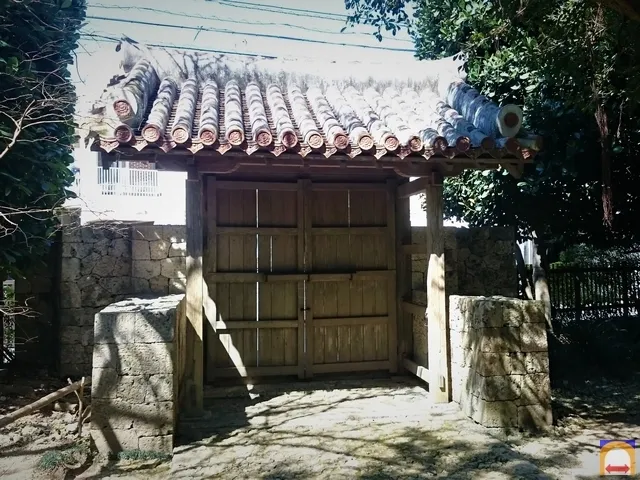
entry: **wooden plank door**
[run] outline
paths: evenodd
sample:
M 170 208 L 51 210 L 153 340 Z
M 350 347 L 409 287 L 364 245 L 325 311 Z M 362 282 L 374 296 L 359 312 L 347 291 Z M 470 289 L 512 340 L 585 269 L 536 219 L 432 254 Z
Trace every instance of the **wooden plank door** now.
M 207 284 L 206 313 L 208 318 L 206 375 L 209 382 L 218 377 L 255 377 L 271 375 L 297 375 L 301 378 L 323 373 L 375 370 L 395 371 L 397 366 L 396 317 L 394 192 L 385 184 L 357 185 L 350 189 L 341 184 L 314 184 L 307 180 L 288 183 L 221 181 L 209 179 L 207 183 L 205 278 Z
M 395 223 L 393 197 L 387 184 L 358 185 L 350 190 L 340 185 L 312 184 L 309 196 L 307 227 L 310 231 L 307 252 L 312 273 L 309 278 L 307 303 L 311 308 L 306 322 L 307 343 L 307 374 L 378 370 L 395 371 L 397 367 L 395 277 Z
M 304 375 L 304 350 L 302 324 L 300 319 L 304 298 L 299 295 L 301 279 L 297 276 L 302 250 L 303 221 L 298 199 L 300 188 L 296 183 L 286 184 L 228 181 L 216 181 L 211 177 L 207 184 L 207 251 L 205 257 L 205 279 L 209 297 L 204 303 L 214 306 L 205 309 L 208 319 L 206 377 L 208 382 L 218 377 L 255 377 L 271 375 Z

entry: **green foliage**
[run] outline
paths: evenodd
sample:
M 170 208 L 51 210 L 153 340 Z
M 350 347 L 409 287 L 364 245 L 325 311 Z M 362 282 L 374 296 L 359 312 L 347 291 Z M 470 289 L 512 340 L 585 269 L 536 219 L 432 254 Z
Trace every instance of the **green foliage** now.
M 554 268 L 561 267 L 640 267 L 640 253 L 636 250 L 618 247 L 605 249 L 601 249 L 585 244 L 577 244 L 570 247 L 563 251 L 559 254 L 558 261 L 551 265 Z
M 59 469 L 69 468 L 71 466 L 76 466 L 75 464 L 81 459 L 85 458 L 90 454 L 89 446 L 84 442 L 78 442 L 64 449 L 58 450 L 52 450 L 45 452 L 36 465 L 37 469 L 42 471 L 49 472 Z
M 73 63 L 73 51 L 77 45 L 79 28 L 85 15 L 85 0 L 3 0 L 0 9 L 0 197 L 0 274 L 19 275 L 46 253 L 56 226 L 53 217 L 53 209 L 72 193 L 66 190 L 74 178 L 67 166 L 72 162 L 71 147 L 74 140 L 73 116 L 75 101 L 74 88 L 70 81 L 69 65 Z
M 423 0 L 419 1 L 345 0 L 351 23 L 372 24 L 377 30 L 401 28 L 405 22 L 415 41 L 417 57 L 424 59 L 438 58 L 464 52 L 469 82 L 497 103 L 512 102 L 523 106 L 527 129 L 544 136 L 544 151 L 519 181 L 500 171 L 487 172 L 469 171 L 447 181 L 445 187 L 445 210 L 448 215 L 466 220 L 472 225 L 516 225 L 521 235 L 528 238 L 534 231 L 538 238 L 561 247 L 583 242 L 599 245 L 632 245 L 640 236 L 640 222 L 635 221 L 635 211 L 640 203 L 639 191 L 635 185 L 640 175 L 640 165 L 634 159 L 640 152 L 640 85 L 637 81 L 640 67 L 640 27 L 621 15 L 589 0 L 543 0 L 524 2 L 520 0 Z M 603 223 L 603 185 L 611 185 L 613 193 L 613 226 Z M 600 126 L 596 119 L 596 113 L 603 119 Z

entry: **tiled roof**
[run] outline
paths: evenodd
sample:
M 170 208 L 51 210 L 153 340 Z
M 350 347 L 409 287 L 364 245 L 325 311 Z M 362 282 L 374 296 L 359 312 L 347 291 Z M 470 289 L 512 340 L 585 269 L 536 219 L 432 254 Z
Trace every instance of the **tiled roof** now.
M 158 148 L 166 152 L 176 149 L 186 149 L 194 153 L 204 150 L 216 151 L 222 154 L 232 150 L 241 150 L 249 154 L 261 151 L 279 155 L 287 151 L 305 156 L 313 152 L 329 156 L 343 154 L 353 157 L 363 155 L 405 157 L 409 155 L 429 157 L 436 155 L 475 157 L 485 153 L 498 158 L 505 155 L 525 158 L 533 154 L 538 143 L 534 137 L 522 137 L 522 111 L 515 105 L 497 106 L 458 77 L 440 78 L 436 84 L 427 82 L 394 82 L 317 80 L 281 74 L 269 77 L 231 72 L 218 64 L 205 75 L 179 75 L 161 71 L 149 58 L 139 58 L 126 74 L 106 89 L 96 110 L 98 114 L 93 126 L 101 148 L 106 151 L 127 146 L 140 150 Z

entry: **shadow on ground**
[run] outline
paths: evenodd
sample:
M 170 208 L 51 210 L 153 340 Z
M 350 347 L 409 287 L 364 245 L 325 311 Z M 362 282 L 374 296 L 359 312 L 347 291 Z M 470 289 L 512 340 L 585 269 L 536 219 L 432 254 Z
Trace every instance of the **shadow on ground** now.
M 301 384 L 263 387 L 246 396 L 209 399 L 209 418 L 197 426 L 191 425 L 189 443 L 176 448 L 172 469 L 172 478 L 256 478 L 269 479 L 338 478 L 383 479 L 394 478 L 511 479 L 598 478 L 597 446 L 600 435 L 611 435 L 614 439 L 625 432 L 609 422 L 639 399 L 611 393 L 599 409 L 596 398 L 588 401 L 586 393 L 600 391 L 592 385 L 580 400 L 579 391 L 566 388 L 558 391 L 555 400 L 560 427 L 543 436 L 500 437 L 466 419 L 454 405 L 432 405 L 422 385 L 407 378 L 403 381 L 384 380 L 331 383 L 313 382 L 302 389 Z M 568 423 L 587 414 L 594 420 L 582 430 L 567 428 Z M 611 392 L 612 385 L 601 387 L 602 392 Z M 621 418 L 624 427 L 633 427 Z

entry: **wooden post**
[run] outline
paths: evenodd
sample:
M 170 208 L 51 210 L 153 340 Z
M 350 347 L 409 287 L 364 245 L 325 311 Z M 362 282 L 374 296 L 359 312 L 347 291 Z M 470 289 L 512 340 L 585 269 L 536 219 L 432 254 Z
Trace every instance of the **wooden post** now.
M 411 289 L 411 255 L 403 251 L 403 244 L 411 244 L 410 201 L 410 197 L 396 198 L 396 213 L 395 217 L 396 223 L 396 246 L 397 250 L 396 259 L 396 289 L 398 350 L 398 365 L 403 368 L 403 359 L 412 356 L 413 348 L 413 334 L 412 315 L 406 311 L 403 304 Z
M 575 298 L 575 321 L 581 321 L 582 315 L 582 311 L 581 288 L 581 284 L 579 276 L 579 272 L 576 271 L 574 275 L 573 281 L 573 285 Z
M 387 279 L 388 305 L 388 333 L 389 353 L 390 373 L 396 373 L 398 368 L 398 353 L 397 328 L 398 316 L 397 305 L 399 301 L 397 297 L 396 274 Z M 390 270 L 396 270 L 397 255 L 404 256 L 398 249 L 396 238 L 396 182 L 393 180 L 387 180 L 387 228 L 388 232 L 387 239 L 387 268 Z
M 449 371 L 450 363 L 450 352 L 448 318 L 446 307 L 444 243 L 443 210 L 443 186 L 441 180 L 434 178 L 435 181 L 429 184 L 426 189 L 427 242 L 428 258 L 427 286 L 428 360 L 428 367 L 430 374 L 429 392 L 434 403 L 446 403 L 451 400 L 450 375 Z
M 312 243 L 312 203 L 313 199 L 312 184 L 309 179 L 303 179 L 302 188 L 304 192 L 303 199 L 304 237 L 304 249 L 305 253 L 304 258 L 305 273 L 313 272 Z M 306 342 L 305 349 L 305 377 L 309 378 L 313 377 L 314 326 L 313 321 L 312 298 L 313 290 L 311 284 L 306 284 L 305 337 Z
M 217 242 L 218 238 L 217 229 L 217 212 L 218 194 L 216 177 L 211 175 L 204 176 L 203 205 L 205 224 L 203 228 L 204 245 L 203 250 L 204 265 L 203 270 L 205 278 L 217 272 Z M 217 300 L 217 286 L 215 282 L 207 284 L 203 279 L 203 302 L 204 316 L 203 323 L 208 326 L 205 335 L 205 377 L 208 383 L 215 380 L 214 362 L 207 359 L 215 359 L 215 350 L 219 343 L 219 335 L 216 331 L 216 323 L 219 319 Z
M 192 413 L 202 412 L 204 391 L 204 364 L 203 291 L 204 286 L 202 269 L 203 241 L 202 181 L 198 173 L 194 168 L 188 171 L 188 178 L 186 182 L 186 266 L 187 270 L 186 291 L 187 339 L 187 355 L 185 369 L 185 406 Z
M 297 204 L 297 226 L 298 230 L 297 237 L 297 272 L 302 274 L 305 270 L 305 211 L 305 185 L 305 180 L 298 179 Z M 298 352 L 298 378 L 304 378 L 305 374 L 305 347 L 304 343 L 305 337 L 305 281 L 303 280 L 298 282 L 298 328 L 297 332 Z

